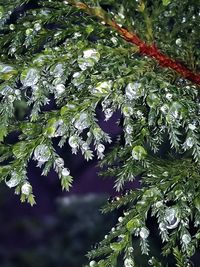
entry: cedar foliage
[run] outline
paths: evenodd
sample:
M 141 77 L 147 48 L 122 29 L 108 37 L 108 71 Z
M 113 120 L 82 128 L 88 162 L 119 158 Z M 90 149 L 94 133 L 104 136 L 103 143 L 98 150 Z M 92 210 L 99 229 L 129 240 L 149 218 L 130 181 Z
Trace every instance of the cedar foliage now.
M 81 151 L 86 160 L 91 160 L 96 154 L 103 170 L 102 174 L 116 177 L 115 188 L 122 193 L 125 183 L 140 176 L 141 188 L 124 193 L 110 202 L 103 208 L 103 212 L 109 212 L 122 207 L 124 211 L 117 224 L 99 244 L 97 248 L 88 253 L 90 260 L 89 266 L 119 266 L 123 261 L 124 267 L 141 266 L 135 259 L 134 243 L 139 241 L 142 254 L 148 255 L 147 265 L 156 266 L 169 266 L 164 259 L 172 254 L 174 258 L 174 266 L 192 266 L 191 258 L 198 249 L 200 236 L 200 186 L 199 177 L 200 147 L 199 126 L 200 104 L 199 100 L 200 78 L 200 43 L 199 38 L 200 26 L 200 0 L 154 0 L 124 0 L 120 1 L 108 0 L 62 1 L 0 0 L 0 115 L 1 119 L 0 132 L 0 179 L 21 196 L 21 201 L 28 201 L 32 206 L 35 202 L 34 195 L 26 171 L 29 160 L 35 160 L 42 169 L 42 174 L 46 176 L 51 168 L 55 169 L 61 181 L 62 188 L 67 190 L 71 187 L 73 179 L 63 160 L 57 153 L 52 140 L 58 138 L 60 148 L 68 141 L 73 153 Z M 101 109 L 108 124 L 114 112 L 121 112 L 120 125 L 122 132 L 110 151 L 105 153 L 105 145 L 112 142 L 110 136 L 102 130 L 98 123 L 96 112 L 97 107 Z M 147 216 L 155 217 L 162 245 L 162 253 L 157 260 L 152 253 L 149 241 L 151 234 L 147 224 Z M 18 132 L 18 142 L 9 144 L 7 137 L 12 132 Z M 56 108 L 52 110 L 44 109 L 54 99 Z

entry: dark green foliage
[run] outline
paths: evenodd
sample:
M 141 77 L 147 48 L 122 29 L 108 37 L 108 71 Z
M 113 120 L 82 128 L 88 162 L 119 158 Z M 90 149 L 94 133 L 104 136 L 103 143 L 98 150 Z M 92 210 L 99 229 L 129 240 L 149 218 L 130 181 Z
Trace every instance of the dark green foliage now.
M 147 254 L 151 258 L 149 264 L 155 266 L 164 266 L 151 256 L 152 252 L 149 243 L 149 230 L 146 224 L 147 217 L 151 216 L 156 218 L 163 247 L 162 256 L 173 254 L 178 266 L 189 266 L 188 259 L 194 255 L 199 246 L 200 202 L 199 164 L 200 160 L 199 121 L 199 85 L 190 82 L 171 70 L 158 65 L 156 61 L 140 54 L 138 48 L 126 42 L 117 32 L 107 25 L 113 19 L 120 25 L 138 34 L 140 38 L 150 44 L 154 43 L 162 52 L 196 72 L 200 71 L 199 32 L 200 18 L 199 1 L 158 0 L 153 1 L 86 1 L 89 7 L 77 1 L 1 1 L 0 14 L 0 48 L 1 52 L 0 73 L 0 114 L 1 118 L 0 135 L 0 159 L 2 163 L 0 168 L 1 180 L 6 180 L 8 187 L 15 187 L 15 192 L 21 195 L 22 201 L 27 200 L 34 205 L 34 197 L 26 173 L 27 162 L 33 158 L 43 170 L 45 176 L 52 167 L 58 174 L 63 188 L 68 190 L 72 182 L 69 170 L 64 167 L 64 163 L 57 153 L 52 141 L 55 137 L 59 138 L 59 146 L 69 143 L 73 153 L 81 151 L 86 160 L 92 159 L 95 151 L 104 169 L 103 174 L 116 176 L 115 187 L 119 192 L 127 181 L 133 181 L 137 176 L 141 178 L 142 188 L 127 194 L 105 207 L 103 211 L 109 211 L 124 206 L 126 211 L 116 226 L 89 256 L 92 260 L 89 266 L 117 266 L 117 260 L 123 260 L 126 267 L 134 266 L 134 258 L 133 243 L 139 240 L 142 254 Z M 102 130 L 98 123 L 95 111 L 100 106 L 107 122 L 115 111 L 120 111 L 122 133 L 109 153 L 104 157 L 105 144 L 112 141 L 109 135 Z M 8 144 L 6 137 L 14 131 L 19 133 L 18 140 L 15 144 Z M 53 110 L 45 109 L 53 98 L 56 106 Z

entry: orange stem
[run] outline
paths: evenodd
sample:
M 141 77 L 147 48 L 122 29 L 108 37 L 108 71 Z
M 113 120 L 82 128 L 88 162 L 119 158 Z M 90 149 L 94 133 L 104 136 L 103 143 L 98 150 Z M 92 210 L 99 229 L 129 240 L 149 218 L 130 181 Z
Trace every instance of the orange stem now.
M 148 45 L 135 34 L 130 32 L 123 28 L 119 26 L 116 22 L 112 21 L 112 25 L 120 34 L 123 38 L 129 42 L 134 44 L 139 47 L 139 49 L 140 53 L 149 57 L 153 58 L 157 60 L 160 66 L 165 67 L 172 69 L 178 73 L 183 77 L 199 85 L 200 85 L 200 74 L 197 74 L 193 72 L 182 64 L 177 62 L 158 50 L 160 49 L 158 49 L 155 45 Z
M 69 0 L 69 3 L 78 8 L 79 9 L 83 10 L 87 13 L 91 15 L 95 16 L 102 20 L 108 25 L 117 30 L 118 32 L 122 37 L 124 39 L 129 42 L 138 46 L 140 53 L 154 59 L 158 62 L 160 66 L 164 67 L 169 68 L 175 71 L 183 77 L 199 85 L 200 85 L 200 74 L 195 73 L 188 68 L 182 64 L 169 57 L 163 53 L 157 48 L 155 44 L 151 45 L 149 45 L 146 43 L 141 39 L 134 33 L 130 32 L 126 29 L 121 27 L 113 20 L 108 17 L 105 13 L 106 13 L 103 9 L 99 8 L 92 8 L 90 7 L 86 4 L 81 2 L 77 2 L 73 0 Z

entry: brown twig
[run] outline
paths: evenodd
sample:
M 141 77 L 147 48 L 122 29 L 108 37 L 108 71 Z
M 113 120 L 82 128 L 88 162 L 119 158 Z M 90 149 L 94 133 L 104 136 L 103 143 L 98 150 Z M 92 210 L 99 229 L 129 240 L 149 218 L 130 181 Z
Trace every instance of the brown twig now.
M 185 66 L 184 65 L 169 57 L 163 53 L 157 48 L 155 44 L 151 45 L 149 45 L 139 38 L 135 33 L 131 32 L 124 28 L 119 26 L 114 20 L 109 18 L 108 14 L 101 8 L 100 7 L 96 8 L 89 7 L 87 4 L 81 2 L 77 2 L 72 0 L 68 2 L 77 8 L 84 11 L 90 15 L 98 17 L 99 19 L 103 21 L 108 25 L 115 29 L 121 36 L 122 38 L 138 47 L 140 53 L 154 59 L 158 62 L 160 66 L 165 67 L 171 69 L 175 71 L 184 78 L 185 78 L 191 81 L 196 84 L 200 85 L 200 74 L 195 73 Z

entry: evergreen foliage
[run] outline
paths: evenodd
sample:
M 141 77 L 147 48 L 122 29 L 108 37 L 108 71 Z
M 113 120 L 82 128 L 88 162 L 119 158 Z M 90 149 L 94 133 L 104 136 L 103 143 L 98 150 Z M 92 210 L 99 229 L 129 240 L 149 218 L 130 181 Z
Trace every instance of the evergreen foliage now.
M 31 185 L 28 180 L 26 168 L 29 160 L 35 160 L 42 169 L 42 174 L 47 175 L 50 169 L 54 168 L 58 174 L 63 189 L 69 190 L 73 179 L 63 160 L 57 153 L 53 143 L 55 137 L 59 138 L 60 148 L 67 142 L 75 154 L 80 150 L 87 161 L 98 155 L 104 174 L 116 177 L 115 189 L 121 192 L 127 181 L 132 181 L 139 176 L 141 181 L 141 188 L 121 195 L 103 208 L 104 213 L 124 206 L 124 214 L 98 247 L 87 254 L 91 261 L 88 266 L 111 267 L 118 266 L 122 260 L 125 267 L 142 266 L 134 260 L 133 244 L 139 240 L 142 254 L 148 254 L 147 266 L 167 266 L 162 259 L 169 255 L 174 255 L 174 266 L 192 266 L 190 259 L 199 248 L 200 230 L 200 190 L 199 173 L 200 151 L 199 122 L 200 108 L 199 93 L 200 77 L 197 73 L 200 69 L 200 4 L 199 0 L 161 0 L 83 1 L 60 1 L 0 0 L 0 114 L 1 118 L 0 133 L 0 178 L 21 197 L 21 201 L 28 201 L 32 206 L 35 202 Z M 97 108 L 101 108 L 107 122 L 116 111 L 122 115 L 118 126 L 122 128 L 122 133 L 109 152 L 104 156 L 106 143 L 112 143 L 111 137 L 100 128 L 96 115 Z M 149 241 L 150 232 L 147 225 L 147 216 L 155 217 L 163 246 L 160 258 L 156 259 L 152 253 Z M 13 132 L 18 132 L 18 141 L 13 144 L 9 143 L 7 136 Z M 46 108 L 51 101 L 55 101 L 56 108 L 52 110 Z

